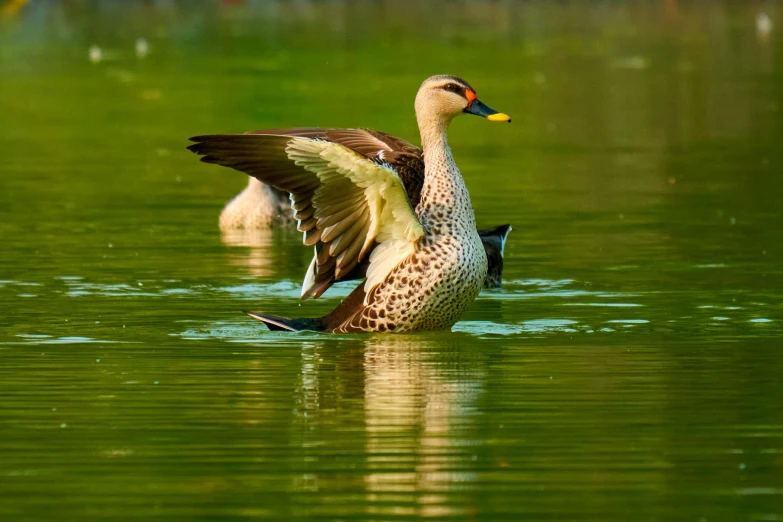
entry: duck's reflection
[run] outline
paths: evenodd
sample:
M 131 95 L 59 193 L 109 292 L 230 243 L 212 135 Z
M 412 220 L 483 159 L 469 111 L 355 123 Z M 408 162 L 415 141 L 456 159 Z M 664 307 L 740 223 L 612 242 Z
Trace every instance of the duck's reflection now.
M 244 247 L 249 249 L 240 254 L 236 251 L 231 252 L 229 263 L 233 266 L 245 267 L 249 275 L 258 277 L 271 276 L 276 274 L 271 253 L 273 245 L 272 230 L 268 229 L 230 229 L 221 231 L 221 240 L 224 245 L 231 247 Z
M 301 234 L 296 231 L 294 226 L 289 230 L 280 227 L 271 229 L 267 228 L 251 229 L 247 228 L 221 229 L 221 242 L 228 247 L 229 262 L 231 266 L 243 267 L 249 275 L 256 277 L 280 277 L 298 279 L 304 276 L 311 250 L 301 246 Z
M 467 484 L 475 478 L 469 464 L 472 460 L 472 430 L 469 419 L 481 390 L 483 376 L 479 366 L 467 364 L 462 359 L 458 341 L 442 339 L 437 343 L 420 336 L 388 337 L 376 336 L 367 340 L 364 354 L 366 445 L 368 472 L 365 476 L 367 500 L 374 504 L 384 500 L 385 493 L 416 492 L 418 506 L 413 514 L 420 516 L 442 516 L 458 514 L 445 496 L 447 484 Z
M 365 513 L 379 515 L 397 515 L 438 516 L 459 514 L 463 508 L 448 501 L 449 484 L 467 485 L 475 479 L 474 466 L 477 435 L 470 417 L 475 413 L 484 382 L 484 366 L 471 359 L 476 352 L 461 350 L 461 343 L 468 341 L 458 336 L 376 335 L 370 337 L 311 345 L 303 350 L 301 378 L 298 396 L 298 416 L 304 443 L 313 449 L 313 459 L 319 459 L 318 447 L 322 444 L 330 423 L 345 429 L 355 425 L 356 433 L 330 434 L 332 452 L 339 448 L 343 458 L 362 468 L 338 478 L 332 475 L 327 486 L 314 465 L 313 473 L 303 474 L 297 486 L 299 490 L 333 488 L 336 481 L 365 492 Z M 410 507 L 395 507 L 392 512 L 387 500 L 410 495 Z

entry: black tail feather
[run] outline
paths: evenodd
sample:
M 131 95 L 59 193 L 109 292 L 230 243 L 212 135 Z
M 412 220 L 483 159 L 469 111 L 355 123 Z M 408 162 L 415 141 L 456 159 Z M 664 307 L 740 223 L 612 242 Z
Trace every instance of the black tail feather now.
M 325 329 L 323 318 L 304 318 L 292 319 L 262 312 L 245 311 L 248 315 L 261 321 L 272 331 L 289 331 L 293 332 L 306 330 L 321 331 Z

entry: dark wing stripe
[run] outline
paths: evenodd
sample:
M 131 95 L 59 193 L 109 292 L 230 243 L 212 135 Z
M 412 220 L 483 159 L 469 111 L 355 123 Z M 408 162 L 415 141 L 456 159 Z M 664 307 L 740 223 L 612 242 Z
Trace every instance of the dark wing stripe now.
M 363 213 L 364 208 L 359 208 L 342 220 L 329 227 L 322 229 L 322 237 L 325 242 L 331 242 L 335 240 L 347 230 L 351 227 L 355 220 L 360 219 L 366 215 Z M 330 246 L 330 253 L 334 256 L 334 251 Z
M 353 189 L 351 191 L 331 198 L 326 195 L 316 192 L 313 198 L 313 205 L 317 207 L 315 215 L 318 219 L 335 211 L 335 209 L 352 203 L 356 201 L 356 195 Z
M 313 217 L 299 222 L 297 228 L 301 232 L 306 232 L 315 229 L 317 222 L 317 220 Z
M 317 274 L 331 274 L 335 265 L 336 261 L 336 257 L 328 257 L 325 263 L 316 266 L 316 270 Z
M 359 258 L 356 252 L 360 251 L 361 247 L 362 241 L 354 241 L 351 245 L 337 256 L 337 260 L 335 274 L 335 278 L 343 278 L 358 264 Z M 366 237 L 366 232 L 365 232 L 362 237 Z
M 314 210 L 311 205 L 303 209 L 298 211 L 294 211 L 294 218 L 300 221 L 308 219 L 313 216 Z
M 316 247 L 316 251 L 315 256 L 317 265 L 322 265 L 326 263 L 330 255 L 328 251 L 329 250 L 327 246 L 323 244 L 319 243 Z
M 338 269 L 339 275 L 335 275 L 336 278 L 341 278 L 349 272 L 354 266 L 347 267 L 345 263 L 345 259 L 365 259 L 361 254 L 364 243 L 364 238 L 366 238 L 370 225 L 369 216 L 368 218 L 361 220 L 365 223 L 363 227 L 356 236 L 352 243 L 338 256 Z
M 305 231 L 305 236 L 303 242 L 306 246 L 312 246 L 320 241 L 321 233 L 319 229 L 315 228 L 306 232 Z
M 330 244 L 330 255 L 335 256 L 339 254 L 345 250 L 357 240 L 357 237 L 364 227 L 366 221 L 361 219 L 357 216 L 343 232 L 338 239 Z M 361 244 L 364 240 L 364 236 L 357 241 Z M 363 212 L 364 209 L 361 209 L 356 212 Z
M 300 192 L 293 194 L 293 200 L 291 204 L 293 210 L 297 211 L 302 210 L 310 206 L 312 202 L 311 203 L 312 196 L 314 192 Z
M 355 213 L 358 210 L 362 209 L 365 205 L 365 201 L 359 201 L 340 210 L 338 210 L 334 207 L 328 207 L 334 209 L 333 214 L 329 215 L 328 214 L 318 219 L 318 228 L 325 229 L 334 225 Z M 325 232 L 324 237 L 328 236 Z

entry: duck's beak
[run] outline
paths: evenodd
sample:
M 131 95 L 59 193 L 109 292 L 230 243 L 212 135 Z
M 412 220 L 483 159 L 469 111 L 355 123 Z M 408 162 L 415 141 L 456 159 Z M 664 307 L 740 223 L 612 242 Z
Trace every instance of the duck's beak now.
M 474 98 L 463 112 L 483 117 L 490 121 L 501 122 L 511 122 L 511 118 L 507 115 L 494 110 L 487 106 L 478 99 Z

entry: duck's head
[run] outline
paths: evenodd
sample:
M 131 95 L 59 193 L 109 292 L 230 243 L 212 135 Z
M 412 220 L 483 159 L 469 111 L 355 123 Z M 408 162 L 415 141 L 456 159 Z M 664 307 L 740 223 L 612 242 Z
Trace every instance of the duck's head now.
M 456 116 L 465 113 L 481 116 L 491 121 L 504 122 L 510 122 L 511 118 L 507 115 L 494 110 L 487 106 L 479 100 L 474 89 L 464 80 L 455 76 L 443 75 L 438 75 L 431 77 L 424 81 L 419 90 L 415 102 L 416 112 L 420 120 L 436 119 L 447 123 Z

